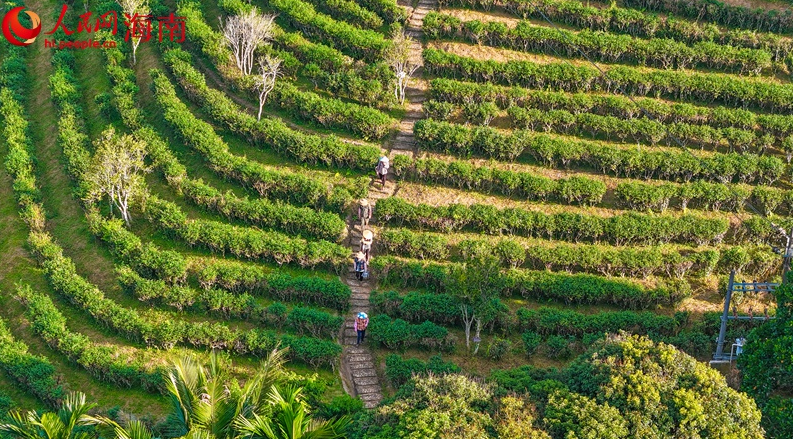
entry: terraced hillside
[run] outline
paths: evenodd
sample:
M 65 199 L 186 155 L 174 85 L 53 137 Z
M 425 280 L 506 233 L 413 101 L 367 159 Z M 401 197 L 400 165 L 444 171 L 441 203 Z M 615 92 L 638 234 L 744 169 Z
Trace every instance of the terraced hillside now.
M 760 2 L 757 9 L 682 1 L 580 2 L 576 0 L 419 1 L 409 5 L 387 0 L 149 0 L 150 15 L 185 17 L 186 41 L 143 41 L 134 54 L 121 33 L 97 32 L 92 37 L 118 46 L 96 50 L 51 50 L 38 41 L 27 47 L 0 45 L 0 113 L 4 167 L 0 175 L 0 216 L 2 224 L 0 279 L 0 390 L 21 407 L 52 407 L 70 389 L 83 391 L 104 410 L 114 407 L 160 421 L 168 410 L 160 377 L 172 358 L 190 352 L 206 360 L 209 350 L 222 351 L 242 380 L 273 347 L 287 347 L 292 381 L 309 389 L 311 406 L 323 407 L 346 392 L 373 409 L 417 373 L 460 371 L 486 378 L 496 369 L 564 366 L 607 333 L 626 331 L 670 344 L 704 362 L 714 349 L 726 275 L 734 269 L 741 279 L 779 280 L 781 260 L 771 247 L 784 245 L 775 225 L 790 229 L 793 210 L 790 161 L 793 156 L 793 17 Z M 99 150 L 118 139 L 144 145 L 146 169 L 127 224 L 92 185 Z M 224 35 L 224 22 L 245 14 L 274 14 L 271 36 L 255 52 L 280 59 L 280 73 L 260 113 L 256 69 L 243 73 Z M 357 206 L 362 197 L 372 202 L 374 243 L 368 280 L 358 281 L 351 267 L 362 233 Z M 416 67 L 401 104 L 394 90 L 393 36 L 405 30 L 405 61 Z M 769 293 L 735 298 L 736 314 L 775 316 L 776 302 Z M 60 3 L 37 0 L 17 3 L 38 12 L 47 28 L 57 19 Z M 366 341 L 358 347 L 352 319 L 363 310 L 370 318 Z M 382 187 L 373 174 L 380 156 L 390 157 L 388 180 Z M 759 322 L 729 327 L 728 340 L 747 335 Z M 114 1 L 86 1 L 92 11 L 121 10 Z M 70 7 L 66 27 L 77 28 L 79 8 Z M 76 39 L 60 30 L 54 38 Z

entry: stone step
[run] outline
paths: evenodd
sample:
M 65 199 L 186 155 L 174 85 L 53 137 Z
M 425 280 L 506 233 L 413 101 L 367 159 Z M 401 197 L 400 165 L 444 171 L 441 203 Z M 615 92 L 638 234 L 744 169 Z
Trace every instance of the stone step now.
M 369 306 L 365 307 L 352 307 L 351 312 L 354 314 L 356 314 L 360 312 L 363 312 L 368 314 L 371 310 Z
M 358 378 L 354 380 L 355 385 L 356 387 L 367 386 L 379 385 L 378 378 L 376 377 L 366 377 L 364 378 Z
M 357 341 L 357 339 L 355 338 L 344 338 L 344 345 L 356 345 Z
M 354 328 L 354 321 L 352 320 L 350 320 L 345 322 L 345 328 Z
M 355 378 L 371 377 L 375 377 L 378 375 L 377 374 L 374 368 L 369 368 L 365 369 L 356 369 L 351 371 L 351 375 Z
M 350 302 L 352 306 L 367 306 L 370 304 L 368 299 L 351 299 Z
M 349 368 L 353 370 L 358 369 L 373 369 L 374 367 L 374 363 L 372 362 L 352 362 L 348 364 Z M 376 382 L 376 377 L 375 380 Z
M 378 385 L 370 385 L 366 386 L 356 386 L 356 392 L 360 395 L 366 394 L 377 393 L 379 394 L 382 390 L 380 386 Z
M 357 333 L 354 327 L 352 328 L 348 328 L 344 330 L 344 336 L 347 337 L 351 337 L 356 338 L 356 342 L 357 340 Z
M 377 407 L 379 403 L 382 398 L 381 398 L 377 400 L 368 401 L 364 401 L 363 404 L 364 408 L 367 409 L 373 409 Z
M 370 294 L 368 293 L 354 293 L 351 295 L 351 299 L 362 300 L 369 300 Z
M 378 401 L 378 402 L 382 399 L 382 395 L 378 392 L 370 392 L 363 394 L 359 394 L 359 398 L 364 401 Z
M 351 363 L 356 362 L 372 362 L 373 360 L 372 354 L 367 352 L 365 353 L 351 354 L 347 356 L 347 361 Z M 360 348 L 363 350 L 366 348 Z
M 344 353 L 347 355 L 365 354 L 369 354 L 369 350 L 365 347 L 356 346 L 354 347 L 350 347 L 344 348 Z
M 351 289 L 352 293 L 368 293 L 370 290 L 368 288 L 362 287 L 353 286 Z

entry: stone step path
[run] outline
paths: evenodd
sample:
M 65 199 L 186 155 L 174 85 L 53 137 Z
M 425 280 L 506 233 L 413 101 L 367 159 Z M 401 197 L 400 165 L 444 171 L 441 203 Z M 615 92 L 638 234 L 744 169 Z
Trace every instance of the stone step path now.
M 365 408 L 375 408 L 383 398 L 382 386 L 378 377 L 376 364 L 369 348 L 369 340 L 365 340 L 363 344 L 356 346 L 357 334 L 354 328 L 354 318 L 360 312 L 365 312 L 371 316 L 370 295 L 375 283 L 371 278 L 364 281 L 357 281 L 354 272 L 350 271 L 343 276 L 343 280 L 351 289 L 350 308 L 340 335 L 343 348 L 340 372 L 346 393 L 361 399 Z M 391 147 L 391 154 L 406 154 L 413 156 L 416 151 L 416 144 L 413 132 L 414 123 L 423 118 L 422 104 L 425 100 L 426 81 L 417 78 L 422 74 L 422 67 L 419 68 L 406 91 L 407 111 L 399 126 L 399 131 Z M 413 10 L 405 30 L 414 40 L 411 46 L 411 59 L 420 66 L 422 62 L 421 54 L 422 24 L 427 13 L 437 7 L 437 0 L 419 0 L 417 7 Z M 379 182 L 374 182 L 369 191 L 368 200 L 376 210 L 377 200 L 394 195 L 397 190 L 397 184 L 388 180 L 384 188 L 380 188 Z M 355 221 L 356 215 L 349 215 L 348 220 L 348 243 L 353 254 L 360 251 L 360 242 L 363 231 L 359 222 Z M 376 256 L 371 252 L 371 259 Z

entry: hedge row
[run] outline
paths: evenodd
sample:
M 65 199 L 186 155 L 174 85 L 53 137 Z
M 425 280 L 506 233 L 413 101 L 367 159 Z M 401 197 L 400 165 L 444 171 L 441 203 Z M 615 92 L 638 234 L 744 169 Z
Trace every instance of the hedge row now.
M 643 111 L 647 110 L 653 118 L 665 124 L 684 123 L 699 125 L 708 125 L 718 128 L 736 128 L 756 131 L 758 136 L 769 134 L 777 138 L 786 153 L 793 153 L 793 143 L 788 149 L 783 141 L 793 129 L 793 115 L 761 114 L 738 108 L 696 106 L 691 104 L 678 102 L 672 103 L 649 98 L 632 99 L 624 96 L 611 94 L 570 93 L 542 90 L 533 90 L 517 87 L 513 87 L 457 81 L 443 78 L 435 78 L 430 83 L 430 99 L 458 104 L 494 102 L 503 110 L 515 106 L 538 109 L 543 111 L 566 110 L 575 114 L 586 112 L 606 116 L 613 116 L 624 119 L 633 119 L 643 115 Z
M 349 254 L 349 249 L 327 241 L 309 241 L 276 232 L 271 232 L 245 227 L 239 227 L 216 221 L 188 219 L 187 215 L 175 204 L 152 195 L 147 198 L 145 215 L 153 224 L 168 235 L 182 239 L 191 246 L 200 245 L 213 252 L 225 255 L 227 252 L 241 258 L 262 259 L 275 262 L 279 264 L 296 263 L 305 267 L 314 267 L 320 265 L 333 268 L 346 267 Z
M 772 55 L 764 50 L 741 48 L 709 42 L 685 43 L 663 38 L 641 39 L 599 31 L 583 30 L 579 32 L 534 25 L 524 19 L 511 28 L 502 22 L 463 21 L 453 16 L 432 11 L 424 18 L 422 29 L 431 38 L 450 38 L 463 40 L 478 44 L 484 43 L 491 46 L 509 48 L 513 50 L 561 54 L 566 57 L 581 58 L 581 51 L 598 61 L 613 63 L 632 63 L 666 69 L 675 68 L 683 69 L 697 67 L 758 75 L 772 67 Z
M 533 310 L 526 308 L 519 308 L 516 313 L 521 331 L 533 331 L 545 336 L 550 335 L 572 335 L 580 337 L 586 334 L 598 334 L 606 332 L 615 333 L 622 330 L 644 335 L 651 333 L 667 336 L 675 336 L 688 320 L 688 312 L 677 312 L 674 317 L 665 316 L 649 312 L 620 311 L 612 312 L 602 312 L 594 314 L 583 314 L 575 311 L 544 307 Z
M 452 362 L 445 362 L 440 355 L 435 355 L 429 358 L 427 363 L 415 358 L 403 359 L 399 354 L 390 354 L 386 357 L 385 364 L 385 375 L 390 384 L 395 388 L 399 388 L 414 376 L 430 373 L 438 375 L 461 372 L 461 368 Z
M 0 319 L 0 365 L 6 373 L 24 388 L 50 407 L 57 407 L 64 396 L 65 392 L 61 384 L 63 380 L 57 375 L 54 367 L 46 357 L 32 354 L 28 352 L 28 347 L 22 342 L 15 339 L 4 320 Z
M 516 60 L 502 62 L 491 60 L 478 60 L 435 49 L 425 49 L 423 53 L 424 65 L 428 73 L 442 77 L 520 86 L 541 89 L 547 88 L 574 92 L 585 91 L 604 91 L 608 93 L 619 90 L 628 94 L 642 96 L 650 95 L 678 100 L 697 100 L 709 103 L 719 102 L 736 107 L 755 107 L 771 111 L 790 113 L 793 109 L 793 85 L 773 83 L 767 80 L 739 78 L 725 74 L 709 73 L 695 73 L 673 70 L 653 70 L 645 72 L 641 68 L 622 66 L 609 67 L 602 75 L 598 69 L 587 66 L 574 66 L 568 63 L 538 64 L 530 61 Z
M 604 183 L 598 179 L 576 176 L 568 178 L 553 179 L 532 173 L 506 170 L 484 166 L 477 167 L 469 162 L 460 160 L 448 162 L 434 158 L 414 159 L 405 155 L 397 155 L 393 158 L 391 170 L 395 176 L 421 182 L 428 182 L 472 190 L 518 196 L 537 201 L 554 201 L 582 205 L 594 205 L 600 203 L 607 189 Z
M 678 217 L 641 214 L 633 212 L 606 217 L 564 212 L 552 214 L 515 208 L 501 210 L 491 205 L 474 204 L 469 206 L 458 204 L 433 207 L 425 204 L 413 205 L 400 198 L 391 197 L 379 201 L 375 214 L 378 220 L 389 224 L 449 232 L 467 230 L 497 235 L 506 234 L 572 241 L 610 242 L 619 245 L 643 243 L 664 243 L 674 241 L 685 243 L 695 242 L 699 245 L 721 242 L 730 228 L 727 219 L 711 219 L 688 214 Z
M 331 41 L 337 47 L 354 58 L 358 58 L 368 62 L 375 62 L 381 58 L 390 43 L 383 35 L 375 31 L 359 29 L 348 23 L 334 20 L 326 15 L 316 12 L 313 6 L 301 0 L 268 0 L 269 6 L 280 12 L 284 18 L 308 37 L 324 41 Z
M 291 129 L 278 119 L 268 118 L 258 121 L 234 103 L 222 92 L 207 87 L 204 77 L 190 65 L 188 53 L 177 50 L 171 50 L 163 57 L 190 98 L 207 110 L 211 117 L 228 129 L 258 144 L 265 144 L 301 163 L 321 164 L 331 167 L 343 167 L 368 171 L 375 165 L 381 152 L 378 147 L 366 145 L 356 145 L 345 142 L 334 136 L 323 136 L 307 134 Z M 187 110 L 174 94 L 172 85 L 160 74 L 155 74 L 155 85 L 161 93 L 165 93 L 169 97 L 160 99 L 161 105 L 171 107 L 173 112 Z M 365 196 L 367 193 L 357 193 L 356 196 Z M 201 125 L 197 119 L 195 124 Z
M 232 293 L 216 289 L 195 290 L 188 287 L 168 285 L 165 281 L 145 279 L 127 266 L 117 267 L 117 277 L 126 290 L 142 301 L 160 303 L 181 311 L 191 308 L 197 308 L 225 319 L 231 318 L 250 319 L 267 325 L 279 327 L 285 326 L 301 335 L 306 334 L 319 338 L 335 338 L 343 322 L 343 318 L 312 308 L 296 307 L 288 312 L 286 306 L 278 302 L 266 307 L 259 304 L 254 297 L 246 293 Z
M 207 161 L 212 169 L 229 178 L 237 180 L 245 185 L 254 189 L 263 196 L 286 201 L 292 204 L 308 205 L 338 209 L 353 199 L 347 191 L 331 191 L 323 181 L 293 172 L 270 169 L 256 162 L 243 157 L 231 154 L 227 144 L 217 135 L 209 124 L 195 117 L 176 95 L 175 90 L 163 72 L 153 71 L 153 81 L 156 92 L 156 99 L 163 113 L 165 119 L 188 146 L 197 150 Z
M 643 278 L 652 274 L 681 278 L 685 276 L 707 276 L 715 272 L 724 273 L 734 270 L 748 276 L 762 277 L 780 264 L 778 258 L 768 247 L 740 246 L 719 249 L 683 250 L 664 248 L 657 246 L 639 248 L 629 247 L 616 248 L 611 246 L 584 244 L 571 244 L 552 242 L 526 244 L 516 239 L 502 238 L 495 242 L 484 239 L 465 239 L 452 246 L 445 235 L 413 232 L 405 229 L 387 229 L 380 232 L 378 239 L 378 248 L 387 253 L 410 258 L 444 260 L 453 255 L 455 260 L 465 260 L 484 255 L 497 257 L 505 267 L 560 271 Z
M 206 260 L 201 259 L 191 264 L 190 271 L 196 278 L 201 287 L 206 289 L 221 288 L 235 293 L 246 292 L 262 295 L 285 301 L 313 304 L 334 309 L 341 313 L 348 309 L 351 295 L 350 287 L 337 278 L 327 280 L 314 276 L 294 276 L 278 271 L 268 271 L 259 266 L 236 261 L 218 259 Z
M 669 280 L 667 284 L 651 289 L 623 279 L 611 279 L 585 274 L 568 274 L 514 269 L 510 269 L 491 279 L 488 289 L 497 292 L 503 297 L 521 296 L 525 298 L 554 300 L 566 303 L 611 304 L 632 309 L 645 308 L 662 303 L 675 303 L 691 295 L 691 289 L 686 282 Z M 421 261 L 399 259 L 389 256 L 381 256 L 372 260 L 370 266 L 384 285 L 395 285 L 403 287 L 424 287 L 439 293 L 446 293 L 448 287 L 453 286 L 455 281 L 452 277 L 452 270 L 462 267 L 458 264 L 429 263 Z
M 397 124 L 397 120 L 378 110 L 353 103 L 349 103 L 335 98 L 326 98 L 311 92 L 300 91 L 295 85 L 283 82 L 278 82 L 272 92 L 270 103 L 278 107 L 297 119 L 304 120 L 325 128 L 346 130 L 368 140 L 380 140 L 394 131 Z
M 392 291 L 381 293 L 373 290 L 369 300 L 375 312 L 403 319 L 409 322 L 416 323 L 427 321 L 443 325 L 455 325 L 462 322 L 462 313 L 460 307 L 460 302 L 455 296 L 444 293 L 432 293 L 410 292 L 402 296 L 398 292 Z
M 18 288 L 17 293 L 27 308 L 26 316 L 30 321 L 32 329 L 44 339 L 48 345 L 80 366 L 97 379 L 125 388 L 139 387 L 151 392 L 159 392 L 163 390 L 163 378 L 164 370 L 147 366 L 147 359 L 134 350 L 119 357 L 118 347 L 107 345 L 100 345 L 92 342 L 88 336 L 70 331 L 66 326 L 66 318 L 55 306 L 51 299 L 43 294 L 34 293 L 28 285 Z
M 62 255 L 62 250 L 47 233 L 31 232 L 28 242 L 39 260 L 53 288 L 71 302 L 92 316 L 99 323 L 134 341 L 168 349 L 180 343 L 199 348 L 208 348 L 229 350 L 240 354 L 265 355 L 280 342 L 283 347 L 295 346 L 300 349 L 289 349 L 291 357 L 316 367 L 325 364 L 333 366 L 341 349 L 335 342 L 286 336 L 280 338 L 274 332 L 261 330 L 235 331 L 220 323 L 198 322 L 189 322 L 164 318 L 156 322 L 144 318 L 134 310 L 122 307 L 106 297 L 97 287 L 78 275 L 72 261 Z
M 388 349 L 401 351 L 410 347 L 417 347 L 435 350 L 453 350 L 457 338 L 445 328 L 428 321 L 418 324 L 412 324 L 400 319 L 395 319 L 383 314 L 379 314 L 370 318 L 370 322 L 367 328 L 369 337 L 376 343 L 380 344 Z
M 270 227 L 290 233 L 323 239 L 336 240 L 343 234 L 346 226 L 338 215 L 320 212 L 309 208 L 295 207 L 277 200 L 273 202 L 263 198 L 251 200 L 237 197 L 231 192 L 222 193 L 217 189 L 200 181 L 189 178 L 185 167 L 181 165 L 171 152 L 167 143 L 143 120 L 143 116 L 135 103 L 137 88 L 133 81 L 132 72 L 120 66 L 124 56 L 117 50 L 107 50 L 106 54 L 108 61 L 108 72 L 114 83 L 112 91 L 114 104 L 126 126 L 132 131 L 135 136 L 147 143 L 149 154 L 153 161 L 163 172 L 169 184 L 192 201 L 206 209 L 217 212 L 229 218 L 241 220 L 260 227 Z
M 697 16 L 697 21 L 681 20 L 671 15 L 659 15 L 645 12 L 641 10 L 624 8 L 612 3 L 607 9 L 583 3 L 579 0 L 495 0 L 444 0 L 443 3 L 456 4 L 465 7 L 476 6 L 480 8 L 489 8 L 495 5 L 525 19 L 530 17 L 544 20 L 543 14 L 552 20 L 572 27 L 588 29 L 594 31 L 605 31 L 647 38 L 667 38 L 690 44 L 710 41 L 725 45 L 766 50 L 774 55 L 774 61 L 782 61 L 793 49 L 793 40 L 787 37 L 769 33 L 759 32 L 754 29 L 724 29 Z
M 406 23 L 408 16 L 407 10 L 397 4 L 396 0 L 357 0 L 358 3 L 372 11 L 376 12 L 381 17 L 389 24 L 394 23 Z
M 784 33 L 789 33 L 793 31 L 793 13 L 789 8 L 782 11 L 760 8 L 751 8 L 743 6 L 737 6 L 718 1 L 714 2 L 703 0 L 621 0 L 622 5 L 627 7 L 659 12 L 686 17 L 707 22 L 714 22 L 722 25 L 744 29 Z
M 610 173 L 620 176 L 646 179 L 659 178 L 688 182 L 692 180 L 706 180 L 722 182 L 756 182 L 762 184 L 771 184 L 781 178 L 786 171 L 786 165 L 777 157 L 732 153 L 717 153 L 710 156 L 697 158 L 686 152 L 650 151 L 620 148 L 609 144 L 559 137 L 519 130 L 507 134 L 489 127 L 469 127 L 426 119 L 422 119 L 414 124 L 414 133 L 419 146 L 425 149 L 464 157 L 472 154 L 511 161 L 525 153 L 529 153 L 538 161 L 547 165 L 567 167 L 572 164 L 583 167 L 591 166 L 603 173 Z
M 349 22 L 361 28 L 377 30 L 383 26 L 384 22 L 382 18 L 373 12 L 360 5 L 356 2 L 351 0 L 308 0 L 308 2 L 320 11 L 325 13 L 336 20 Z
M 565 110 L 553 110 L 547 111 L 517 107 L 510 107 L 508 113 L 514 127 L 523 129 L 551 131 L 583 137 L 600 138 L 607 140 L 617 140 L 622 143 L 631 142 L 642 143 L 652 146 L 663 144 L 670 146 L 686 148 L 690 146 L 713 149 L 729 147 L 730 151 L 747 152 L 762 154 L 776 142 L 773 135 L 756 136 L 755 132 L 736 128 L 714 128 L 710 126 L 684 123 L 665 123 L 646 117 L 628 119 L 612 116 L 604 116 L 591 113 L 581 113 L 575 114 Z

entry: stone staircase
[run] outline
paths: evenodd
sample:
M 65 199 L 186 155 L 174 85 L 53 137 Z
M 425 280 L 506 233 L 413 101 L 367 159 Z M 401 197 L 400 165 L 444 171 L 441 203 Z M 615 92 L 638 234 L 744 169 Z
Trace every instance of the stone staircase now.
M 347 393 L 362 400 L 366 408 L 375 408 L 383 398 L 382 389 L 374 359 L 369 348 L 369 339 L 360 346 L 356 346 L 357 336 L 354 326 L 355 316 L 360 312 L 365 312 L 371 316 L 369 297 L 375 283 L 372 279 L 358 282 L 353 271 L 346 274 L 345 283 L 350 286 L 352 293 L 350 302 L 351 306 L 345 322 L 341 339 L 343 346 L 342 359 L 340 369 L 343 384 Z M 390 153 L 414 155 L 416 146 L 413 130 L 414 123 L 423 117 L 422 107 L 425 97 L 426 81 L 420 78 L 423 67 L 419 67 L 406 91 L 407 111 L 399 126 L 399 131 L 391 147 Z M 410 17 L 405 32 L 414 39 L 411 48 L 411 59 L 420 66 L 422 61 L 421 52 L 422 26 L 424 18 L 429 11 L 436 8 L 436 0 L 420 0 Z M 370 189 L 368 199 L 375 210 L 377 200 L 394 195 L 398 186 L 392 181 L 388 181 L 382 190 L 377 180 Z M 351 215 L 348 220 L 349 244 L 353 254 L 359 252 L 362 233 L 360 222 L 354 220 L 355 216 Z M 373 246 L 370 258 L 375 258 Z
M 375 284 L 372 280 L 358 281 L 353 271 L 346 274 L 345 283 L 350 286 L 352 293 L 350 302 L 351 306 L 344 324 L 342 341 L 343 347 L 341 367 L 340 371 L 346 391 L 351 395 L 359 397 L 363 401 L 365 408 L 374 408 L 382 399 L 382 387 L 380 383 L 373 357 L 368 346 L 370 342 L 367 338 L 361 346 L 356 346 L 357 334 L 354 328 L 354 318 L 360 311 L 371 315 L 369 296 Z M 394 182 L 388 181 L 384 189 L 380 189 L 380 184 L 377 180 L 370 189 L 368 199 L 375 209 L 377 200 L 391 196 L 397 187 Z M 349 244 L 354 255 L 360 250 L 360 242 L 362 235 L 360 223 L 351 216 L 348 222 L 349 235 Z M 373 249 L 370 258 L 374 258 Z

